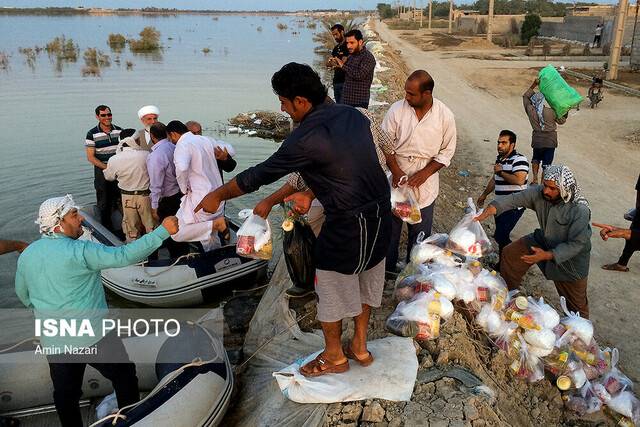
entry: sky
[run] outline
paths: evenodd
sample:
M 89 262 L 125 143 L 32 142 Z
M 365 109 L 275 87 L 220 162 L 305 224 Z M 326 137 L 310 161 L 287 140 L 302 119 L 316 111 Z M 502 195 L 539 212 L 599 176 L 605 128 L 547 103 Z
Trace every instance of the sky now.
M 76 7 L 74 6 L 117 8 L 140 8 L 150 6 L 166 8 L 191 9 L 242 10 L 262 10 L 266 9 L 275 10 L 324 9 L 374 9 L 380 0 L 259 0 L 139 0 L 112 0 L 108 1 L 98 0 L 0 0 L 0 7 L 8 6 L 19 7 Z

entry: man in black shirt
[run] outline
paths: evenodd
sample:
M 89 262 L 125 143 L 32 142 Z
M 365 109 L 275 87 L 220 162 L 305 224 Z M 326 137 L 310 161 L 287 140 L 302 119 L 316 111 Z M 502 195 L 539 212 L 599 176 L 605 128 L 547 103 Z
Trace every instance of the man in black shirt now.
M 380 306 L 384 284 L 384 261 L 390 239 L 391 217 L 389 184 L 379 162 L 373 142 L 369 120 L 356 109 L 345 105 L 325 103 L 326 90 L 317 74 L 307 65 L 291 63 L 286 65 L 272 77 L 272 86 L 281 103 L 281 109 L 289 114 L 299 125 L 272 156 L 263 162 L 238 174 L 234 179 L 210 193 L 196 206 L 196 211 L 215 212 L 222 201 L 255 191 L 261 186 L 274 182 L 291 172 L 299 171 L 310 190 L 291 195 L 285 201 L 294 201 L 294 210 L 303 214 L 309 210 L 313 198 L 317 198 L 325 208 L 326 218 L 315 245 L 318 304 L 318 319 L 321 323 L 325 340 L 325 350 L 315 359 L 301 368 L 301 374 L 312 377 L 327 374 L 344 372 L 349 369 L 348 357 L 364 367 L 373 363 L 373 357 L 366 346 L 368 324 L 371 308 Z M 342 319 L 353 316 L 355 323 L 354 339 L 343 348 L 341 343 Z
M 342 92 L 345 80 L 345 72 L 340 68 L 335 60 L 335 57 L 343 61 L 349 54 L 345 41 L 344 32 L 344 27 L 340 24 L 335 24 L 331 29 L 331 33 L 337 44 L 333 49 L 330 57 L 326 65 L 334 70 L 333 85 L 335 103 L 342 103 Z

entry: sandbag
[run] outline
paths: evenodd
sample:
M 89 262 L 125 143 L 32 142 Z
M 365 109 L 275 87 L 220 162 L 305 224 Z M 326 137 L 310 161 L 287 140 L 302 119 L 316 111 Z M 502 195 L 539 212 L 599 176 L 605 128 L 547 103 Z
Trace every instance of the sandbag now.
M 568 85 L 556 69 L 551 64 L 539 71 L 539 86 L 540 92 L 544 95 L 546 100 L 554 111 L 557 117 L 560 118 L 567 114 L 570 109 L 577 106 L 584 99 L 575 89 Z

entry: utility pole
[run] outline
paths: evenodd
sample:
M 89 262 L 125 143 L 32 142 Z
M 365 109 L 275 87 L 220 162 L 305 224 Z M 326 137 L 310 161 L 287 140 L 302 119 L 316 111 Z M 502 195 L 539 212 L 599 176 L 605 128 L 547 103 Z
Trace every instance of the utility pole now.
M 423 24 L 423 19 L 424 11 L 423 4 L 422 0 L 420 0 L 420 28 L 422 28 Z
M 489 0 L 488 20 L 487 27 L 487 41 L 491 42 L 492 40 L 492 31 L 494 15 L 494 0 Z
M 432 21 L 432 0 L 429 0 L 429 16 L 428 25 L 428 29 L 431 30 L 432 26 L 431 27 Z
M 607 75 L 607 79 L 614 80 L 618 78 L 618 69 L 624 33 L 624 29 L 628 6 L 628 0 L 620 0 L 618 6 L 618 11 L 615 23 L 613 44 L 610 55 L 609 62 L 609 66 Z
M 452 28 L 453 10 L 453 0 L 450 0 L 449 18 L 448 27 L 448 33 L 451 34 L 452 32 Z M 620 1 L 625 1 L 623 0 L 622 0 Z

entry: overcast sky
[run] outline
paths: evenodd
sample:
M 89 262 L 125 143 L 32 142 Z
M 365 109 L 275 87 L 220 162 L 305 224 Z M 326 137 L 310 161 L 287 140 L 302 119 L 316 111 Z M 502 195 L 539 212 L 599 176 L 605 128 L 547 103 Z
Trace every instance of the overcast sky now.
M 5 6 L 21 7 L 74 6 L 115 8 L 139 8 L 150 6 L 167 8 L 190 9 L 242 10 L 289 10 L 312 9 L 374 9 L 377 3 L 382 2 L 391 3 L 391 0 L 288 0 L 153 0 L 91 0 L 85 1 L 79 0 L 0 0 L 0 7 Z M 427 5 L 429 0 L 416 0 L 417 5 Z M 603 0 L 602 3 L 615 3 L 617 0 Z M 403 0 L 406 5 L 413 4 L 412 0 Z M 470 3 L 474 0 L 458 1 L 455 3 Z

